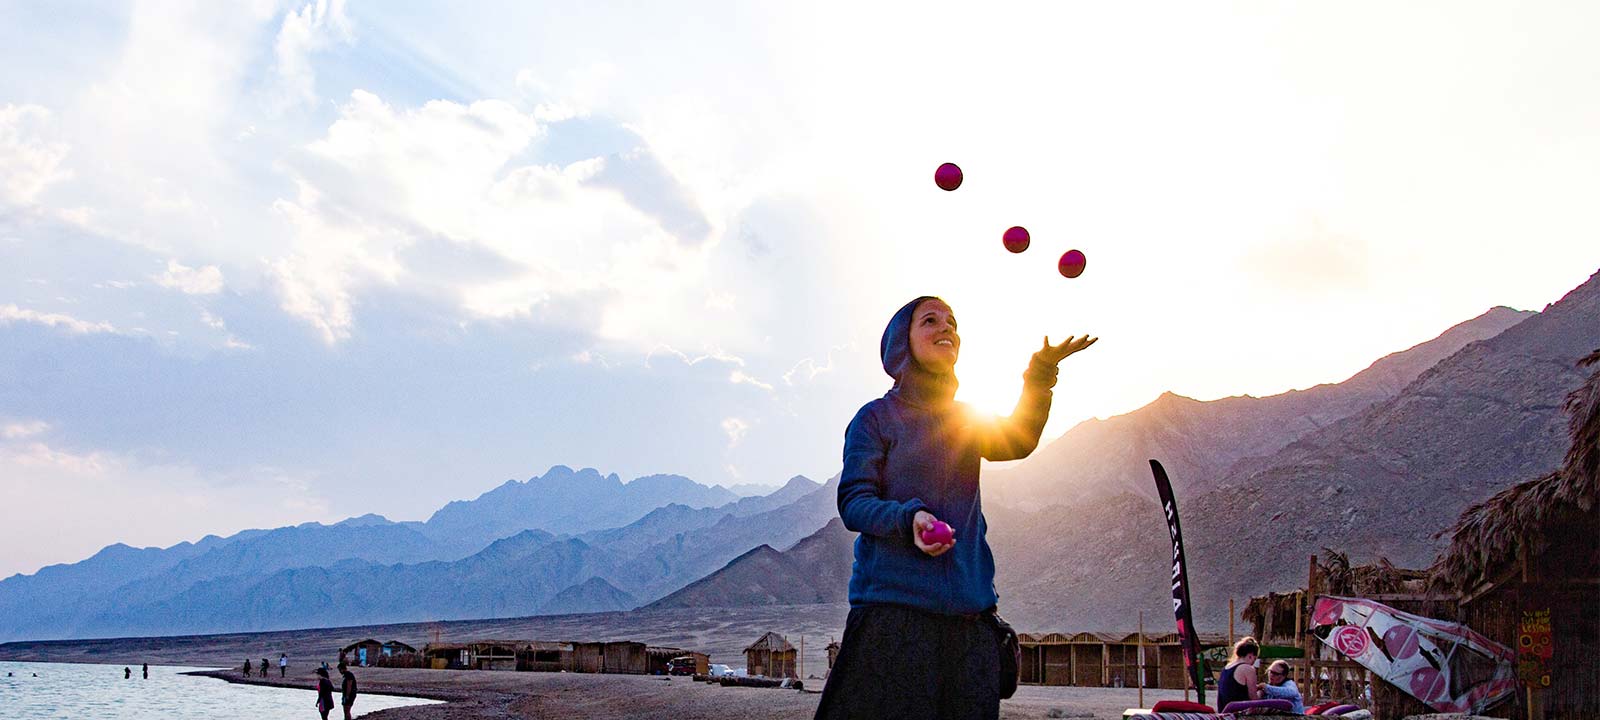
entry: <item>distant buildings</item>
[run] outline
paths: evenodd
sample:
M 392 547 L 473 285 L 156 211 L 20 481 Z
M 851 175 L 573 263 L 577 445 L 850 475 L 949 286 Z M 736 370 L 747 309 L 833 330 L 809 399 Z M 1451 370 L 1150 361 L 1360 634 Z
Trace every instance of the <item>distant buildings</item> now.
M 366 666 L 380 664 L 379 658 L 389 658 L 400 655 L 415 653 L 417 649 L 407 644 L 396 640 L 380 643 L 374 639 L 369 638 L 358 641 L 346 646 L 340 650 L 340 659 L 355 665 Z

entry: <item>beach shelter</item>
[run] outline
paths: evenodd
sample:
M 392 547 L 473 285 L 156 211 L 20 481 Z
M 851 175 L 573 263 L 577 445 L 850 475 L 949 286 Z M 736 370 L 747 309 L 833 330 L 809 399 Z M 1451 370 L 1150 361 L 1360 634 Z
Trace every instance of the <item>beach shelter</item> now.
M 1600 617 L 1595 596 L 1600 586 L 1600 435 L 1600 349 L 1578 362 L 1588 378 L 1566 397 L 1568 448 L 1558 469 L 1536 479 L 1524 481 L 1468 508 L 1445 534 L 1451 543 L 1430 571 L 1434 587 L 1452 595 L 1456 601 L 1455 620 L 1516 651 L 1517 690 L 1513 698 L 1491 714 L 1522 720 L 1600 717 Z
M 779 678 L 796 678 L 797 650 L 783 636 L 773 632 L 768 632 L 744 650 L 747 660 L 747 671 L 749 675 Z
M 398 640 L 391 640 L 382 644 L 380 651 L 382 656 L 389 657 L 399 655 L 412 654 L 417 652 L 416 648 Z
M 374 639 L 366 638 L 341 648 L 340 653 L 341 660 L 353 665 L 368 666 L 382 653 L 383 644 Z

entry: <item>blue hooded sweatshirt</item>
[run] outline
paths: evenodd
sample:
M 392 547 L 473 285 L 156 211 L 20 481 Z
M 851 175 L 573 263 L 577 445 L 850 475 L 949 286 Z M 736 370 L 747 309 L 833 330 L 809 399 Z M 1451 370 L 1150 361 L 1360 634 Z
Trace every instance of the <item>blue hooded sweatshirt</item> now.
M 896 381 L 889 393 L 862 406 L 847 428 L 837 506 L 845 527 L 858 533 L 848 597 L 852 606 L 897 605 L 946 614 L 976 614 L 997 606 L 993 557 L 987 542 L 979 490 L 980 458 L 998 461 L 1024 458 L 1036 447 L 1048 415 L 1057 374 L 1056 365 L 1035 357 L 1024 374 L 1023 394 L 1010 418 L 985 417 L 953 399 L 958 383 L 954 375 L 928 372 L 911 356 L 910 337 L 915 307 L 931 297 L 923 296 L 903 306 L 889 322 L 879 346 L 884 370 Z M 912 542 L 913 518 L 922 509 L 952 526 L 956 546 L 938 557 L 928 557 Z

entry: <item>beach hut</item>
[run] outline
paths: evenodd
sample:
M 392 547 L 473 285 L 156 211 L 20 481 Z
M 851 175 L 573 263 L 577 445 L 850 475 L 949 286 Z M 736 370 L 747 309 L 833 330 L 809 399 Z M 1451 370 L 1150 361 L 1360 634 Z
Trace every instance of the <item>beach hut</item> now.
M 783 636 L 773 632 L 768 632 L 744 650 L 747 660 L 747 671 L 749 675 L 782 678 L 796 678 L 797 650 Z
M 598 673 L 604 672 L 605 642 L 572 642 L 573 652 L 571 672 Z
M 360 666 L 369 666 L 378 656 L 382 652 L 383 644 L 374 639 L 368 638 L 347 645 L 340 650 L 340 657 L 341 661 Z
M 521 647 L 530 644 L 526 641 L 484 639 L 467 642 L 470 658 L 470 667 L 480 670 L 517 670 L 517 653 Z
M 630 641 L 614 641 L 604 643 L 603 666 L 601 672 L 627 674 L 648 674 L 650 670 L 646 643 Z
M 471 652 L 466 644 L 458 643 L 429 643 L 424 646 L 423 653 L 426 667 L 433 669 L 469 669 L 473 667 Z
M 1580 361 L 1580 367 L 1593 368 L 1585 383 L 1567 397 L 1569 447 L 1558 470 L 1511 487 L 1467 509 L 1445 534 L 1451 543 L 1431 569 L 1432 588 L 1455 597 L 1455 620 L 1517 651 L 1520 686 L 1515 700 L 1486 711 L 1491 716 L 1524 720 L 1600 717 L 1600 626 L 1595 595 L 1600 585 L 1600 406 L 1600 353 L 1599 349 Z
M 573 643 L 550 641 L 532 641 L 517 650 L 516 669 L 520 671 L 557 672 L 565 670 L 570 671 L 574 669 L 574 647 Z
M 383 657 L 391 657 L 400 655 L 413 654 L 417 652 L 416 648 L 398 640 L 391 640 L 382 644 L 380 652 Z

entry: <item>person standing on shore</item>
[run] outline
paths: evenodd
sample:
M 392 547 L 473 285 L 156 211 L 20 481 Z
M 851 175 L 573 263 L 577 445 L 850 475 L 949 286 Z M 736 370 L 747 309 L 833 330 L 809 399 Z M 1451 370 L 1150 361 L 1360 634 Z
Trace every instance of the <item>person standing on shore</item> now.
M 280 658 L 278 664 L 280 671 L 280 678 L 286 677 L 286 670 L 288 663 L 286 654 L 280 654 Z
M 124 670 L 125 674 L 125 679 L 131 679 L 131 668 L 125 666 Z
M 264 678 L 268 677 L 268 669 L 270 666 L 266 658 L 261 659 L 262 677 Z
M 327 720 L 329 712 L 333 709 L 333 686 L 326 669 L 319 667 L 314 671 L 318 677 L 317 684 L 317 708 L 322 720 Z
M 357 695 L 357 683 L 356 678 L 345 663 L 340 663 L 339 670 L 342 676 L 341 687 L 341 702 L 344 712 L 344 720 L 352 720 L 352 708 Z
M 149 667 L 147 662 L 142 665 L 142 669 L 143 679 L 147 680 L 149 676 Z
M 952 309 L 939 298 L 922 296 L 901 307 L 891 319 L 879 343 L 882 366 L 896 382 L 885 395 L 864 405 L 846 429 L 837 505 L 845 527 L 858 533 L 849 588 L 850 608 L 840 649 L 815 715 L 818 720 L 913 718 L 920 720 L 995 720 L 999 714 L 1002 663 L 994 584 L 995 567 L 980 502 L 979 475 L 982 460 L 1019 460 L 1035 450 L 1047 419 L 1060 361 L 1094 344 L 1095 337 L 1070 337 L 1058 346 L 1045 341 L 1023 373 L 1023 391 L 1011 417 L 984 416 L 954 400 L 960 339 Z

